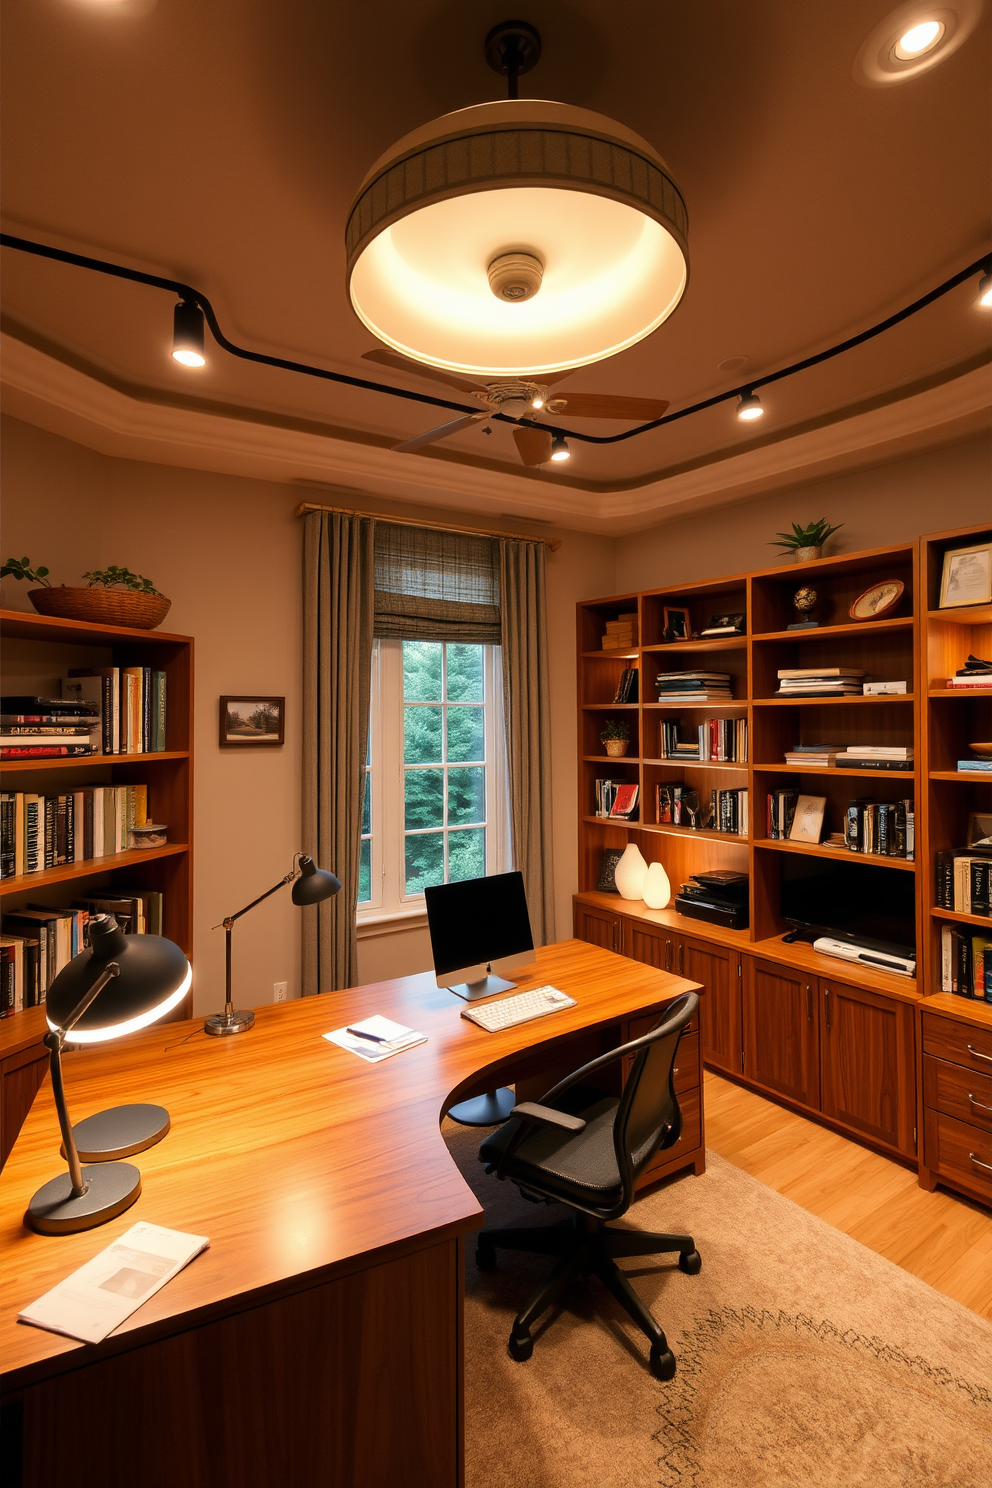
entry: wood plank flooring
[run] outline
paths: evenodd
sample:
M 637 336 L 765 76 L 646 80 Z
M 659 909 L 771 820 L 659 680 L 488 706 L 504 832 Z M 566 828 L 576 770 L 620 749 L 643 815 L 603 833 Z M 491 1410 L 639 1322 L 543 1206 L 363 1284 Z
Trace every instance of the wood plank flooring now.
M 706 1070 L 704 1103 L 707 1146 L 724 1158 L 845 1233 L 986 1318 L 992 1320 L 992 1212 L 939 1188 L 930 1194 L 920 1188 L 914 1172 Z

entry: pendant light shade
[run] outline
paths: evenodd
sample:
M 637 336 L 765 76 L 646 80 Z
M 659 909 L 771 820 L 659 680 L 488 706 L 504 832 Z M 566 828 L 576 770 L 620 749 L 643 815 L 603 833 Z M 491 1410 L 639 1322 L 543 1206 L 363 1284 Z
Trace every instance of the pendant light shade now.
M 615 885 L 621 897 L 628 900 L 640 900 L 647 872 L 647 865 L 637 845 L 629 843 L 616 865 L 614 876 Z
M 403 138 L 372 167 L 357 196 L 346 230 L 348 288 L 354 310 L 370 331 L 389 346 L 423 363 L 446 370 L 494 376 L 535 375 L 591 364 L 633 345 L 656 329 L 676 308 L 687 284 L 687 209 L 664 161 L 642 137 L 600 114 L 551 101 L 507 99 L 466 108 L 433 121 Z

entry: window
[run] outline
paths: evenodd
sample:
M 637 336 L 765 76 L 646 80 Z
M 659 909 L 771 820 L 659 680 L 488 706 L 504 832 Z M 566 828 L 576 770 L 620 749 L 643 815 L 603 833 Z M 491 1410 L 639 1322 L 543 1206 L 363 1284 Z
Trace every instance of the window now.
M 486 644 L 383 639 L 374 644 L 369 754 L 366 775 L 359 904 L 359 916 L 415 913 L 422 908 L 425 887 L 504 871 L 509 867 L 507 777 L 505 755 L 500 647 Z

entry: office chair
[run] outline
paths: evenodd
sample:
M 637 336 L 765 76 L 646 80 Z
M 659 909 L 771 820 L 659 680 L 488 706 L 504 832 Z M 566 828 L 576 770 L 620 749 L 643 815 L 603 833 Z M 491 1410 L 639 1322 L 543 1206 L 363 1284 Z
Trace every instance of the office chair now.
M 694 1276 L 702 1263 L 691 1236 L 610 1228 L 606 1222 L 623 1216 L 632 1203 L 636 1179 L 657 1151 L 672 1146 L 681 1135 L 681 1115 L 673 1084 L 673 1063 L 681 1033 L 698 1009 L 698 995 L 687 992 L 669 1005 L 653 1031 L 589 1062 L 553 1087 L 539 1103 L 518 1103 L 510 1119 L 483 1142 L 478 1156 L 500 1180 L 509 1178 L 528 1200 L 563 1203 L 576 1212 L 562 1225 L 482 1231 L 477 1241 L 476 1260 L 481 1271 L 494 1269 L 499 1248 L 557 1256 L 552 1271 L 513 1322 L 508 1351 L 516 1361 L 528 1360 L 534 1350 L 530 1329 L 541 1314 L 561 1297 L 574 1280 L 595 1274 L 650 1340 L 650 1369 L 659 1380 L 672 1379 L 677 1365 L 663 1332 L 618 1265 L 615 1258 L 678 1252 L 680 1270 Z M 621 1097 L 606 1096 L 585 1082 L 610 1065 L 633 1058 Z

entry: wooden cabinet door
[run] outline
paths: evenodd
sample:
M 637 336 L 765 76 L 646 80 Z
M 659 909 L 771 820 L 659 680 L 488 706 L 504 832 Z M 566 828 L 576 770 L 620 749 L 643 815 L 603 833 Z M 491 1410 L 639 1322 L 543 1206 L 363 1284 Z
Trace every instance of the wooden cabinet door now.
M 815 1109 L 819 1103 L 819 1082 L 817 981 L 785 966 L 745 955 L 743 982 L 743 1072 L 746 1077 L 789 1099 Z
M 703 1062 L 724 1069 L 736 1075 L 741 1073 L 742 1062 L 740 953 L 733 949 L 685 936 L 683 954 L 678 957 L 680 972 L 686 977 L 703 985 L 705 991 L 700 1003 L 701 1051 Z
M 682 937 L 664 927 L 624 917 L 622 924 L 622 953 L 630 958 L 664 971 L 677 972 Z
M 914 1006 L 831 979 L 820 979 L 821 1108 L 824 1114 L 910 1157 L 915 1156 L 915 1095 Z
M 621 947 L 620 915 L 582 904 L 574 904 L 573 909 L 574 937 L 609 951 L 619 952 Z

